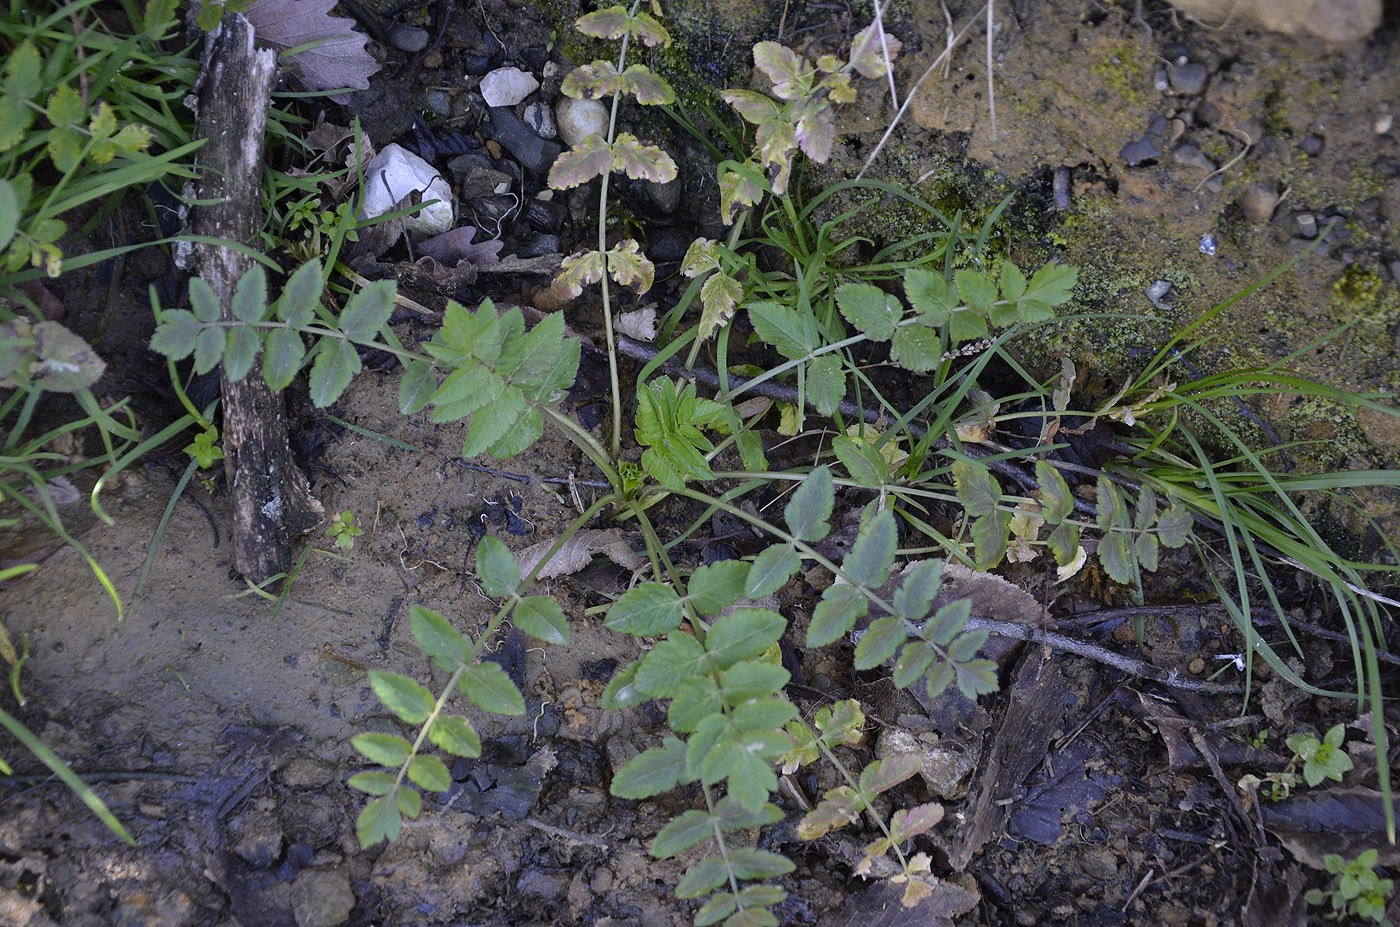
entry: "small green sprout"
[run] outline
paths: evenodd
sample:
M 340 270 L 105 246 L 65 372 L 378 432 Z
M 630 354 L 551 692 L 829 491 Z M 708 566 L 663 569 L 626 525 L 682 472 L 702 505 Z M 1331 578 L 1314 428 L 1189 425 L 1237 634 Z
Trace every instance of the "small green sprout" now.
M 184 452 L 196 461 L 201 469 L 208 469 L 216 461 L 224 458 L 224 453 L 218 443 L 218 429 L 211 425 L 207 430 L 197 435 L 191 444 L 184 448 Z
M 363 535 L 364 529 L 356 524 L 354 514 L 348 509 L 332 515 L 332 519 L 327 531 L 328 536 L 332 538 L 339 549 L 347 551 L 353 549 L 356 537 Z
M 1355 860 L 1347 860 L 1337 854 L 1328 854 L 1323 858 L 1327 871 L 1335 876 L 1335 885 L 1329 889 L 1311 889 L 1304 896 L 1309 905 L 1318 905 L 1330 897 L 1333 911 L 1339 915 L 1344 912 L 1382 924 L 1390 924 L 1385 914 L 1386 899 L 1393 887 L 1393 880 L 1380 877 L 1375 870 L 1379 857 L 1377 849 L 1363 851 Z
M 1340 782 L 1344 773 L 1354 768 L 1352 761 L 1342 748 L 1345 737 L 1344 725 L 1338 724 L 1327 731 L 1321 742 L 1311 733 L 1296 733 L 1286 740 L 1287 747 L 1304 762 L 1303 777 L 1310 787 L 1318 785 L 1325 777 Z

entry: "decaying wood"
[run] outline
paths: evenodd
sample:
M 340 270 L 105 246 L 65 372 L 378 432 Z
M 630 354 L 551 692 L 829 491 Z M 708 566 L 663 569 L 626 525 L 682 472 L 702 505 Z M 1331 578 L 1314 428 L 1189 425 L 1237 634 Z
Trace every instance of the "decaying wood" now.
M 277 66 L 275 52 L 254 48 L 252 27 L 242 15 L 226 14 L 207 61 L 198 94 L 197 136 L 209 139 L 200 152 L 199 198 L 216 202 L 194 209 L 191 221 L 195 234 L 252 245 L 261 224 L 261 180 L 266 120 Z M 266 387 L 260 362 L 237 384 L 221 376 L 225 468 L 233 499 L 235 568 L 255 583 L 290 569 L 292 537 L 319 523 L 322 508 L 311 495 L 308 480 L 291 459 L 282 396 Z M 218 295 L 225 319 L 232 319 L 229 307 L 235 284 L 251 265 L 251 259 L 229 247 L 198 245 L 199 273 Z
M 1046 660 L 1037 652 L 1029 651 L 1022 656 L 1009 691 L 1009 699 L 990 754 L 981 772 L 978 786 L 970 803 L 971 810 L 960 832 L 957 845 L 948 853 L 953 871 L 963 871 L 977 852 L 988 842 L 1001 834 L 1012 811 L 1012 798 L 1030 773 L 1044 759 L 1051 738 L 1063 715 L 1065 685 L 1058 655 Z

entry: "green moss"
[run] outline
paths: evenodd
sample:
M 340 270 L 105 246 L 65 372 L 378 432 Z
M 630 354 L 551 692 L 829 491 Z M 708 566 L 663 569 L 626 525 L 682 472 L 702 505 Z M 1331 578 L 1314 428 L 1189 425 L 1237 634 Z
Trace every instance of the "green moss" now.
M 1107 54 L 1091 65 L 1091 72 L 1110 90 L 1132 106 L 1137 107 L 1145 104 L 1144 88 L 1146 84 L 1142 50 L 1139 43 L 1125 39 L 1113 45 Z
M 1380 291 L 1384 283 L 1377 273 L 1358 264 L 1351 264 L 1345 268 L 1332 288 L 1333 292 L 1346 307 L 1352 308 L 1371 304 Z

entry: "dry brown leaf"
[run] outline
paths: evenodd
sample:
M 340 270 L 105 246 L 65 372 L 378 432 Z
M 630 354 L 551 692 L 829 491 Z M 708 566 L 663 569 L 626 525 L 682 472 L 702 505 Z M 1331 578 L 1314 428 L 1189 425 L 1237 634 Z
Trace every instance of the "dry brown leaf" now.
M 645 566 L 645 559 L 632 550 L 621 532 L 615 529 L 581 531 L 564 543 L 558 552 L 541 566 L 535 577 L 538 580 L 576 573 L 588 565 L 595 554 L 601 553 L 623 568 L 635 571 Z M 520 552 L 517 557 L 522 575 L 527 575 L 545 555 L 555 540 L 547 540 L 534 545 Z
M 253 26 L 258 41 L 281 52 L 313 43 L 320 43 L 287 59 L 293 81 L 307 91 L 333 90 L 345 88 L 368 89 L 369 77 L 381 67 L 365 48 L 368 36 L 351 30 L 355 20 L 328 15 L 336 0 L 256 0 L 244 14 Z M 349 98 L 344 93 L 330 98 L 343 104 Z
M 476 265 L 500 263 L 499 254 L 505 243 L 498 239 L 474 243 L 473 238 L 478 230 L 471 226 L 460 226 L 419 243 L 417 247 L 420 254 L 431 258 L 448 267 L 455 267 L 463 262 Z

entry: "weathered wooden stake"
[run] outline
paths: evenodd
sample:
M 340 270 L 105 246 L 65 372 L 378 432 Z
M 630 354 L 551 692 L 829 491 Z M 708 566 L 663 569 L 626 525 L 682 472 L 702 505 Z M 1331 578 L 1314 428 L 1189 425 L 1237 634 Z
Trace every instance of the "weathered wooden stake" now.
M 265 127 L 277 65 L 275 51 L 254 49 L 252 25 L 240 14 L 225 14 L 219 34 L 213 41 L 198 91 L 197 136 L 209 139 L 198 155 L 201 171 L 197 194 L 201 200 L 215 200 L 213 205 L 196 207 L 191 218 L 194 233 L 253 246 L 262 221 L 261 183 Z M 244 379 L 234 384 L 221 375 L 224 462 L 233 501 L 235 568 L 251 581 L 260 582 L 277 573 L 290 571 L 292 539 L 319 522 L 323 508 L 311 495 L 308 480 L 291 459 L 283 398 L 266 387 L 260 359 Z M 224 320 L 232 319 L 229 307 L 235 285 L 253 261 L 232 248 L 198 244 L 198 272 L 220 298 Z

